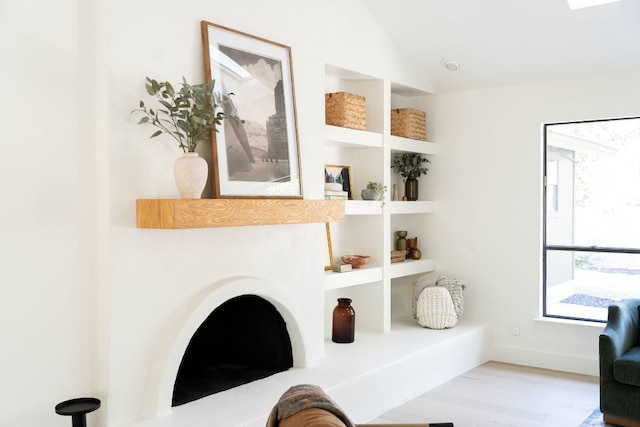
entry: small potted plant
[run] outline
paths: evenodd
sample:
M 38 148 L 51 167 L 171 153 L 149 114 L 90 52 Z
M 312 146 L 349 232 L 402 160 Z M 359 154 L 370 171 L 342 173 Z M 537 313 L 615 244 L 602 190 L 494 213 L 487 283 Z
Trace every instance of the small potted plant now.
M 160 107 L 156 109 L 145 106 L 144 101 L 140 100 L 139 107 L 131 112 L 144 115 L 137 124 L 148 124 L 158 128 L 149 138 L 154 138 L 162 134 L 167 134 L 174 138 L 184 153 L 184 157 L 178 158 L 174 166 L 174 171 L 178 188 L 183 198 L 200 198 L 207 179 L 208 169 L 207 162 L 198 156 L 195 151 L 200 141 L 209 138 L 211 130 L 217 132 L 217 128 L 227 116 L 224 111 L 224 106 L 229 101 L 228 97 L 221 97 L 214 92 L 215 80 L 202 84 L 190 85 L 184 77 L 177 90 L 170 82 L 159 82 L 147 76 L 145 86 L 146 90 L 149 95 L 156 98 Z M 198 183 L 192 183 L 190 179 L 196 179 Z M 191 178 L 183 178 L 186 173 Z
M 384 205 L 384 194 L 388 188 L 381 183 L 377 182 L 368 182 L 366 189 L 362 190 L 361 195 L 363 200 L 382 200 L 381 206 Z
M 404 179 L 405 185 L 405 196 L 407 200 L 414 201 L 418 199 L 418 183 L 417 179 L 423 174 L 427 174 L 428 168 L 422 164 L 425 163 L 429 163 L 429 160 L 418 153 L 404 153 L 395 156 L 391 167 L 396 169 L 396 172 L 400 174 Z

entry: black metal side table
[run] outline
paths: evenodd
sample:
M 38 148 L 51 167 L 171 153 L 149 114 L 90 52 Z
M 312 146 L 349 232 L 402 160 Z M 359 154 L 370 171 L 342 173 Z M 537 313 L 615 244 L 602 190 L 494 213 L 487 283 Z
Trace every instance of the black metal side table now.
M 69 400 L 62 402 L 55 406 L 55 410 L 57 414 L 61 415 L 72 416 L 72 427 L 86 427 L 86 414 L 95 411 L 100 407 L 101 403 L 99 399 L 88 397 L 78 398 Z

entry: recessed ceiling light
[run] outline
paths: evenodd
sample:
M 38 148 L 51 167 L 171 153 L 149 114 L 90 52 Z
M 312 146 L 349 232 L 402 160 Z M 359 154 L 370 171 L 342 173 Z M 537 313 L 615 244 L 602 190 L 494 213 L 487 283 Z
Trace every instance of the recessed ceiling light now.
M 452 71 L 456 71 L 460 69 L 462 64 L 458 61 L 453 60 L 443 59 L 442 64 L 447 70 Z
M 610 3 L 616 2 L 620 0 L 567 0 L 569 5 L 570 9 L 574 10 L 589 7 Z

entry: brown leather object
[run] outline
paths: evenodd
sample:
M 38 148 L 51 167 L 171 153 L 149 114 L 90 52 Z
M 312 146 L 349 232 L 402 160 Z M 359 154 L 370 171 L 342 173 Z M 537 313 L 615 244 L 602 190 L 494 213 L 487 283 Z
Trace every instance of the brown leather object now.
M 345 425 L 337 416 L 326 410 L 318 408 L 310 408 L 299 412 L 287 418 L 283 419 L 278 423 L 279 427 L 345 427 Z

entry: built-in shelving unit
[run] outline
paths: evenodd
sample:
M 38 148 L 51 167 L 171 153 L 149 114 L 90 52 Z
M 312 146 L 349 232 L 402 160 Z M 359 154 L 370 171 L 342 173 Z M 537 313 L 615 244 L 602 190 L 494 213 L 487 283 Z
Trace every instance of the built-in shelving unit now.
M 340 263 L 340 256 L 352 254 L 372 256 L 364 268 L 344 273 L 326 272 L 324 284 L 325 298 L 325 335 L 330 337 L 331 313 L 338 297 L 352 298 L 356 314 L 356 329 L 388 333 L 392 328 L 392 318 L 408 313 L 391 313 L 397 307 L 407 307 L 405 303 L 392 303 L 392 298 L 399 293 L 408 299 L 409 284 L 421 275 L 435 270 L 435 260 L 428 257 L 430 250 L 424 250 L 420 242 L 428 242 L 426 222 L 437 209 L 436 202 L 429 199 L 422 183 L 418 201 L 391 201 L 392 188 L 395 183 L 402 197 L 404 193 L 402 179 L 391 167 L 393 157 L 404 152 L 418 152 L 429 158 L 437 154 L 437 144 L 390 135 L 390 110 L 396 108 L 419 108 L 428 96 L 427 92 L 391 81 L 327 64 L 325 76 L 325 92 L 347 92 L 366 97 L 367 130 L 357 130 L 325 125 L 325 164 L 350 166 L 353 200 L 345 201 L 345 222 L 331 225 L 332 247 L 336 262 Z M 391 264 L 390 253 L 396 246 L 396 231 L 406 229 L 410 237 L 417 237 L 423 255 L 421 259 Z M 361 191 L 369 181 L 381 182 L 388 187 L 384 202 L 359 200 Z

